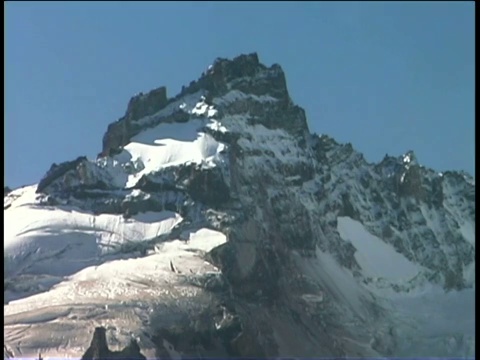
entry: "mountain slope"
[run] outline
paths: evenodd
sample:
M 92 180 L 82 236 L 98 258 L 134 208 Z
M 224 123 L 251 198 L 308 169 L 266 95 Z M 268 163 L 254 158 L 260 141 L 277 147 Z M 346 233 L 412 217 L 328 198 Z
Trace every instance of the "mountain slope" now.
M 292 103 L 281 66 L 260 64 L 256 53 L 229 60 L 219 59 L 178 95 L 168 100 L 165 87 L 131 98 L 125 115 L 108 127 L 99 156 L 94 161 L 83 157 L 52 167 L 38 184 L 4 194 L 5 230 L 5 242 L 5 345 L 17 356 L 36 356 L 40 350 L 44 356 L 81 356 L 86 350 L 95 326 L 105 326 L 110 349 L 121 350 L 134 336 L 144 356 L 187 356 L 474 356 L 474 315 L 475 183 L 469 175 L 456 172 L 437 173 L 418 164 L 413 151 L 397 158 L 387 156 L 379 164 L 369 164 L 350 144 L 342 145 L 327 136 L 310 134 L 304 110 Z M 425 319 L 426 308 L 436 315 Z M 456 326 L 448 326 L 454 313 Z

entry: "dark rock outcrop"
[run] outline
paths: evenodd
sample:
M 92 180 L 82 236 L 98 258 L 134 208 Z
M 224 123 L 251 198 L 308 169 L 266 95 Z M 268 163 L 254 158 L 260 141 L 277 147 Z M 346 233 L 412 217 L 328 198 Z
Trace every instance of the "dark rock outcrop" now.
M 130 100 L 124 118 L 129 120 L 133 122 L 142 118 L 153 114 L 164 108 L 168 102 L 166 88 L 164 87 L 159 87 L 159 88 L 152 90 L 146 94 L 141 93 Z
M 189 86 L 183 88 L 181 92 L 177 97 L 178 98 L 188 94 L 192 94 L 200 90 L 206 90 L 211 98 L 227 92 L 229 90 L 239 90 L 246 93 L 257 95 L 264 95 L 269 94 L 281 98 L 288 97 L 285 76 L 280 66 L 275 64 L 269 68 L 259 62 L 257 53 L 243 54 L 231 59 L 217 58 L 209 69 L 197 80 L 190 83 Z M 266 76 L 260 80 L 255 78 L 260 72 L 266 72 Z
M 40 193 L 53 182 L 71 170 L 76 169 L 79 164 L 83 162 L 87 162 L 88 161 L 85 156 L 81 156 L 74 160 L 65 162 L 58 165 L 54 163 L 39 183 L 35 192 Z
M 147 116 L 152 115 L 164 108 L 168 102 L 167 95 L 165 87 L 161 87 L 151 91 L 146 94 L 141 93 L 131 98 L 128 105 L 125 115 L 117 121 L 109 125 L 106 133 L 103 138 L 103 149 L 101 155 L 104 156 L 110 155 L 112 150 L 113 151 L 126 144 L 135 133 L 135 128 L 132 123 Z
M 131 136 L 131 131 L 130 120 L 124 119 L 116 122 L 112 123 L 108 126 L 107 130 L 103 138 L 103 149 L 100 156 L 108 156 L 113 154 L 112 152 L 124 145 L 127 144 Z
M 133 360 L 146 360 L 146 357 L 140 352 L 140 348 L 137 343 L 133 338 L 130 344 L 126 346 L 123 350 L 119 351 L 110 351 L 108 347 L 106 336 L 106 329 L 103 327 L 97 327 L 94 332 L 92 340 L 90 346 L 82 357 L 82 360 L 108 360 L 112 359 Z

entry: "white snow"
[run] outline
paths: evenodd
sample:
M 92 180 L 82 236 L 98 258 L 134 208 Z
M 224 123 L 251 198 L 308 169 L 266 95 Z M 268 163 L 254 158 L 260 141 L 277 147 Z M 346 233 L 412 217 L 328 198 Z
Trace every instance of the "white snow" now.
M 35 192 L 37 188 L 37 184 L 35 184 L 16 189 L 14 190 L 4 197 L 4 208 L 8 206 L 14 206 L 18 207 L 27 204 L 33 204 L 38 203 L 37 198 L 38 195 Z
M 195 93 L 189 94 L 184 96 L 180 99 L 169 104 L 163 109 L 152 115 L 143 118 L 136 121 L 139 125 L 147 125 L 156 122 L 160 119 L 167 117 L 177 111 L 184 111 L 188 113 L 192 113 L 192 110 L 196 107 L 197 103 L 202 102 L 202 98 L 204 94 L 204 91 L 199 91 Z
M 189 112 L 200 116 L 206 114 L 209 118 L 214 116 L 217 115 L 218 111 L 212 105 L 208 105 L 205 101 L 205 97 L 201 97 L 201 101 L 196 104 L 194 108 Z M 182 104 L 181 108 L 185 108 L 184 104 Z
M 161 169 L 170 166 L 191 162 L 196 163 L 200 163 L 204 162 L 211 165 L 217 160 L 220 152 L 224 150 L 225 145 L 216 141 L 208 134 L 198 131 L 206 123 L 202 120 L 198 119 L 183 123 L 162 123 L 153 128 L 139 134 L 132 138 L 130 143 L 125 146 L 124 150 L 128 152 L 134 160 L 142 162 L 144 166 L 143 170 L 130 175 L 127 183 L 127 187 L 131 187 L 144 175 Z
M 40 293 L 9 302 L 4 308 L 4 335 L 6 344 L 12 345 L 17 355 L 32 357 L 41 352 L 44 357 L 79 357 L 87 348 L 91 339 L 88 331 L 97 326 L 106 326 L 109 333 L 117 342 L 125 346 L 133 330 L 140 338 L 140 345 L 144 354 L 154 355 L 154 346 L 142 332 L 143 326 L 142 319 L 149 319 L 158 304 L 174 304 L 179 300 L 197 304 L 197 296 L 204 290 L 185 282 L 185 275 L 193 276 L 197 274 L 218 273 L 218 269 L 204 260 L 202 253 L 226 242 L 225 235 L 209 229 L 201 228 L 191 233 L 188 241 L 171 241 L 158 245 L 156 253 L 148 256 L 123 259 L 115 259 L 93 266 L 88 266 L 63 278 L 54 286 Z M 139 227 L 171 219 L 167 214 L 145 213 L 128 220 L 132 224 L 143 223 Z M 65 259 L 59 260 L 66 266 L 79 255 L 75 253 L 62 254 Z M 175 349 L 169 348 L 171 354 L 175 354 Z M 109 340 L 111 349 L 116 349 Z M 69 241 L 67 235 L 63 241 Z M 169 316 L 166 311 L 162 316 Z M 22 341 L 18 342 L 20 334 Z
M 101 158 L 95 162 L 101 168 L 108 170 L 102 174 L 109 177 L 106 182 L 117 187 L 132 187 L 143 175 L 158 171 L 163 168 L 188 163 L 204 164 L 210 167 L 220 160 L 219 154 L 225 149 L 225 145 L 216 141 L 212 136 L 201 130 L 206 127 L 226 133 L 226 128 L 215 119 L 218 112 L 213 105 L 207 104 L 203 92 L 187 95 L 169 105 L 155 114 L 136 121 L 138 125 L 150 126 L 133 137 L 128 144 L 124 146 L 121 153 L 110 158 Z M 178 111 L 190 114 L 191 118 L 186 122 L 165 122 L 161 120 Z M 94 172 L 97 168 L 93 168 L 90 172 Z M 99 173 L 97 177 L 101 177 L 102 173 Z
M 279 100 L 269 95 L 261 95 L 259 96 L 251 94 L 246 94 L 241 91 L 237 90 L 232 90 L 228 92 L 228 93 L 221 97 L 213 99 L 213 103 L 218 106 L 222 106 L 238 101 L 252 99 L 258 102 L 263 102 L 261 103 L 270 102 L 275 102 Z
M 70 207 L 41 207 L 34 204 L 32 197 L 32 189 L 28 189 L 24 199 L 19 199 L 8 209 L 4 213 L 4 220 L 7 225 L 4 228 L 4 252 L 5 270 L 8 276 L 24 272 L 57 276 L 63 276 L 71 274 L 79 269 L 94 263 L 103 255 L 118 251 L 121 246 L 131 242 L 140 242 L 167 233 L 177 224 L 183 220 L 180 216 L 172 212 L 165 212 L 139 214 L 130 219 L 125 219 L 120 215 L 105 214 L 95 215 Z
M 247 118 L 239 116 L 235 117 L 229 117 L 235 120 L 231 127 L 229 122 L 229 130 L 242 132 L 246 135 L 238 140 L 238 144 L 244 149 L 260 150 L 266 153 L 268 152 L 273 154 L 272 159 L 273 158 L 277 161 L 288 163 L 296 163 L 304 156 L 303 152 L 298 146 L 294 138 L 284 130 L 280 129 L 267 129 L 264 125 L 258 124 L 246 126 Z
M 377 237 L 369 233 L 362 224 L 348 217 L 337 217 L 338 224 L 337 227 L 340 235 L 345 241 L 350 241 L 357 250 L 354 256 L 366 276 L 377 278 L 383 278 L 394 281 L 408 280 L 418 274 L 422 269 L 417 265 L 411 262 L 395 250 L 391 245 L 387 244 Z
M 170 252 L 174 254 L 178 252 L 192 250 L 199 250 L 203 252 L 207 252 L 220 245 L 226 242 L 226 238 L 224 234 L 210 229 L 203 228 L 192 233 L 190 233 L 188 241 L 178 240 L 171 241 L 161 244 L 157 245 L 157 252 Z
M 285 178 L 286 181 L 294 181 L 301 180 L 301 176 L 300 175 L 296 175 L 294 176 L 290 176 Z
M 222 133 L 226 133 L 227 131 L 226 127 L 222 125 L 219 121 L 212 119 L 211 122 L 206 125 L 207 127 L 212 129 L 212 130 L 221 132 Z
M 321 292 L 317 294 L 306 294 L 302 295 L 302 298 L 306 301 L 308 302 L 319 303 L 323 302 L 324 298 L 324 296 L 323 292 Z
M 23 299 L 10 302 L 7 308 L 11 310 L 25 311 L 30 306 L 36 303 L 36 308 L 46 306 L 93 302 L 104 304 L 104 300 L 110 300 L 116 302 L 127 299 L 140 300 L 168 294 L 171 290 L 168 284 L 173 281 L 181 274 L 218 271 L 214 266 L 204 261 L 195 250 L 207 251 L 225 242 L 226 238 L 223 234 L 207 229 L 201 229 L 192 235 L 192 242 L 188 243 L 180 240 L 170 241 L 160 245 L 157 253 L 149 256 L 136 258 L 114 260 L 95 266 L 90 266 L 70 276 L 66 277 L 64 281 L 49 291 Z M 178 274 L 171 271 L 170 264 L 171 261 L 177 270 Z
M 202 228 L 190 234 L 190 241 L 189 245 L 194 248 L 202 250 L 207 252 L 220 245 L 226 242 L 226 238 L 225 235 L 217 231 L 205 228 Z
M 468 222 L 464 222 L 464 223 L 460 225 L 460 233 L 461 231 L 463 237 L 471 244 L 475 247 L 475 228 L 474 224 Z

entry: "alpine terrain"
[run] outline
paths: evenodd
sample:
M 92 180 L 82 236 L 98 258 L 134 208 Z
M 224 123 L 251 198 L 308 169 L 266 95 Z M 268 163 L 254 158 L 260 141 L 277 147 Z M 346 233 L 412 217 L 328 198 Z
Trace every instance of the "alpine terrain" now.
M 440 173 L 420 165 L 412 150 L 398 157 L 386 156 L 380 163 L 370 163 L 349 144 L 340 144 L 329 136 L 310 134 L 304 110 L 292 102 L 281 66 L 264 66 L 255 53 L 217 61 L 173 98 L 168 98 L 165 87 L 133 96 L 123 117 L 109 125 L 103 139 L 103 148 L 96 160 L 82 157 L 52 166 L 37 184 L 4 191 L 4 357 L 30 357 L 123 358 L 240 357 L 393 357 L 474 357 L 475 241 L 475 181 L 469 174 L 452 171 Z

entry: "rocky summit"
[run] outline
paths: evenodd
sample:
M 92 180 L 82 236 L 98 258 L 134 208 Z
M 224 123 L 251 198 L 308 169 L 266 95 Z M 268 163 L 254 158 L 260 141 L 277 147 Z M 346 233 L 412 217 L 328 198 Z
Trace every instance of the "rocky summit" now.
M 310 133 L 304 110 L 292 102 L 283 69 L 278 65 L 265 66 L 255 53 L 228 59 L 218 59 L 175 97 L 168 98 L 165 86 L 131 98 L 124 116 L 109 125 L 97 159 L 82 157 L 52 166 L 38 184 L 4 191 L 4 270 L 4 357 L 72 357 L 94 359 L 128 356 L 138 358 L 245 357 L 474 357 L 475 241 L 475 181 L 469 174 L 452 171 L 440 173 L 421 165 L 412 150 L 400 156 L 387 156 L 379 163 L 370 163 L 349 144 L 340 144 L 329 136 Z

